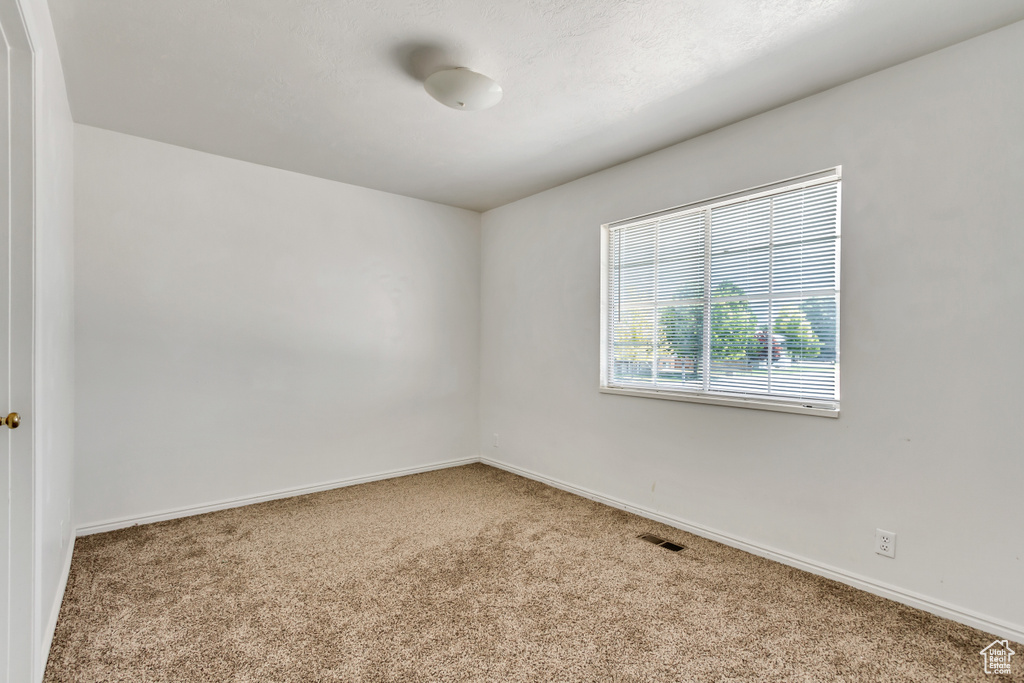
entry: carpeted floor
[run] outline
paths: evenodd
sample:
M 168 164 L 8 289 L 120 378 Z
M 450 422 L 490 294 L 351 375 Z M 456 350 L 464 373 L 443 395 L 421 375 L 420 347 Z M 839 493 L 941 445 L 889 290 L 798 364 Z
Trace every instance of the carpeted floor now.
M 470 465 L 85 537 L 76 541 L 71 573 L 45 676 L 45 682 L 354 681 L 895 681 L 1022 680 L 1024 661 L 1013 663 L 1014 676 L 984 676 L 979 652 L 994 636 L 482 465 Z M 636 538 L 650 532 L 686 546 L 677 554 Z

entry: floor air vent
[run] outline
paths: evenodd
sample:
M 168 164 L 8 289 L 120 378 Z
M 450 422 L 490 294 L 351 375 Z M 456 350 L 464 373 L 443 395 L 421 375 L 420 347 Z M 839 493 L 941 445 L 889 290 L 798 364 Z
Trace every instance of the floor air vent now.
M 669 550 L 673 552 L 677 552 L 685 548 L 684 547 L 661 538 L 650 534 L 644 534 L 637 537 L 639 538 Z

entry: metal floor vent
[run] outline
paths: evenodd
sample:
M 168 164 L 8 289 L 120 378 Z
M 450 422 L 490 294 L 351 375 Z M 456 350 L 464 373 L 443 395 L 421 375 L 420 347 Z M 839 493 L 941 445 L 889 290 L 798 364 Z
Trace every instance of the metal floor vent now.
M 651 534 L 644 534 L 637 537 L 641 539 L 669 550 L 673 552 L 677 552 L 685 548 L 683 546 L 676 544 Z

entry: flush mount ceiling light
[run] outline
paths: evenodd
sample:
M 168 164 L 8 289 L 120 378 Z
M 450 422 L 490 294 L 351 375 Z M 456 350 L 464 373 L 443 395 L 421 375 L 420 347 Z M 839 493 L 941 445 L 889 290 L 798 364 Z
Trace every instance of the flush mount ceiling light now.
M 487 76 L 462 67 L 435 72 L 425 80 L 424 86 L 428 94 L 441 103 L 454 109 L 472 111 L 485 109 L 495 105 L 501 100 L 503 92 L 499 84 Z

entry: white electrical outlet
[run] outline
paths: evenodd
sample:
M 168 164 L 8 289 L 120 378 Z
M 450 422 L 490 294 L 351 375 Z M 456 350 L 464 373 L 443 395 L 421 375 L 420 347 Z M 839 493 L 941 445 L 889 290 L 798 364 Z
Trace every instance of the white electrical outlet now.
M 499 435 L 495 432 L 493 435 L 493 447 L 495 448 L 499 448 Z
M 896 534 L 891 532 L 880 529 L 876 529 L 875 544 L 875 551 L 877 554 L 892 558 L 895 556 Z

